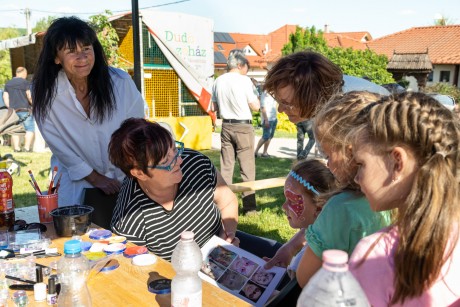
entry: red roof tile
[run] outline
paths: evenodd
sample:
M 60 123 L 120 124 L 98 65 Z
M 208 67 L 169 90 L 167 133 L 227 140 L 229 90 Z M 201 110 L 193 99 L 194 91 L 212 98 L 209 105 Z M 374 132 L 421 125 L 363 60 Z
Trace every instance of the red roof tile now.
M 422 53 L 428 51 L 429 56 L 433 64 L 460 64 L 460 25 L 449 25 L 447 26 L 438 26 L 416 27 L 379 38 L 367 43 L 368 47 L 379 54 L 384 54 L 391 59 L 393 52 L 402 53 Z

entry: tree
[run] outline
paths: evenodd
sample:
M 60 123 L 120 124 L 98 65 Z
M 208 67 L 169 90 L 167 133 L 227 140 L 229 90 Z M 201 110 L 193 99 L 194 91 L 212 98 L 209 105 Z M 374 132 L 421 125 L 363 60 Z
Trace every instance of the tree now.
M 455 23 L 449 18 L 445 16 L 441 15 L 437 15 L 435 18 L 434 25 L 437 26 L 445 26 L 450 25 Z
M 33 27 L 32 32 L 37 32 L 46 31 L 50 25 L 57 17 L 55 16 L 50 16 L 42 18 L 36 22 L 34 29 Z
M 109 65 L 117 66 L 119 57 L 118 50 L 118 45 L 119 39 L 118 35 L 116 31 L 112 26 L 108 19 L 108 17 L 112 14 L 108 9 L 102 14 L 94 15 L 89 17 L 89 23 L 96 32 L 99 40 L 104 50 Z
M 351 48 L 342 48 L 338 47 L 332 48 L 328 46 L 321 30 L 316 31 L 315 27 L 305 28 L 297 27 L 295 33 L 291 34 L 289 41 L 281 50 L 284 55 L 304 50 L 310 50 L 318 52 L 324 55 L 341 68 L 344 74 L 360 77 L 367 77 L 373 82 L 379 84 L 393 83 L 394 81 L 391 74 L 386 69 L 389 60 L 383 55 L 378 55 L 373 51 L 368 49 L 364 50 L 355 50 Z
M 0 50 L 0 87 L 3 87 L 4 84 L 12 78 L 12 74 L 10 58 L 10 54 L 8 49 L 4 50 Z M 14 28 L 3 28 L 0 32 L 0 40 L 4 40 L 20 36 L 21 34 L 19 30 Z

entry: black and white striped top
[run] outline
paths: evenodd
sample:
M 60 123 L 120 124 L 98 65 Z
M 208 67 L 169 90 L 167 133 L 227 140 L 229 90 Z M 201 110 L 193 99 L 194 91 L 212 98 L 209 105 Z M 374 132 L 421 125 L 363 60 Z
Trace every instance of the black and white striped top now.
M 111 226 L 113 232 L 119 235 L 126 236 L 129 241 L 139 245 L 144 245 L 153 253 L 169 261 L 173 251 L 180 238 L 180 234 L 184 231 L 193 231 L 195 235 L 195 240 L 201 248 L 213 235 L 217 235 L 221 225 L 221 213 L 213 201 L 217 180 L 215 167 L 207 157 L 193 150 L 185 149 L 182 156 L 183 160 L 181 167 L 183 177 L 179 185 L 179 189 L 174 201 L 173 209 L 169 211 L 165 210 L 162 206 L 149 198 L 140 187 L 135 178 L 126 178 L 122 185 L 112 219 Z

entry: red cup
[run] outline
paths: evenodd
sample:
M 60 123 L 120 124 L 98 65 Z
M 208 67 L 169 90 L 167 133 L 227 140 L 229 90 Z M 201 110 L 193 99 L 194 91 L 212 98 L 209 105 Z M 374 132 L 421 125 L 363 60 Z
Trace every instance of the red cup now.
M 38 214 L 39 216 L 40 223 L 51 223 L 53 222 L 53 218 L 50 214 L 50 212 L 58 207 L 58 194 L 56 193 L 57 194 L 43 195 L 37 195 Z

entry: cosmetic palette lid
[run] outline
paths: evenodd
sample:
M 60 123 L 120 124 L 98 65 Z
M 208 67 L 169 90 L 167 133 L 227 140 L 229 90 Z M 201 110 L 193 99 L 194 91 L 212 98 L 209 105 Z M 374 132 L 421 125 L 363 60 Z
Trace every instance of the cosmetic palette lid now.
M 102 267 L 100 271 L 103 272 L 107 272 L 112 271 L 118 268 L 120 265 L 118 261 L 114 259 L 110 259 L 104 267 Z
M 135 246 L 126 248 L 123 254 L 124 256 L 128 258 L 132 258 L 138 255 L 145 254 L 149 253 L 148 252 L 148 250 L 146 247 L 142 246 Z
M 135 265 L 140 266 L 144 266 L 151 265 L 155 263 L 157 259 L 155 255 L 151 254 L 141 254 L 143 255 L 138 255 L 133 258 L 132 259 L 132 263 Z
M 157 279 L 159 280 L 155 280 L 148 283 L 148 291 L 155 294 L 167 294 L 171 293 L 171 279 Z
M 86 252 L 88 253 L 84 253 L 84 254 L 88 260 L 92 261 L 96 261 L 101 259 L 107 256 L 106 253 L 102 252 Z
M 125 244 L 127 241 L 126 237 L 122 236 L 114 236 L 107 239 L 107 240 L 109 244 L 117 243 L 121 243 Z
M 99 240 L 106 239 L 112 236 L 112 232 L 109 230 L 94 230 L 96 231 L 92 231 L 89 235 L 89 238 L 95 240 Z
M 126 249 L 126 245 L 122 243 L 113 243 L 115 244 L 110 244 L 104 247 L 103 251 L 107 253 L 108 254 L 120 254 Z
M 80 244 L 81 246 L 81 250 L 84 251 L 88 251 L 91 247 L 93 243 L 91 242 L 86 241 L 82 241 Z

